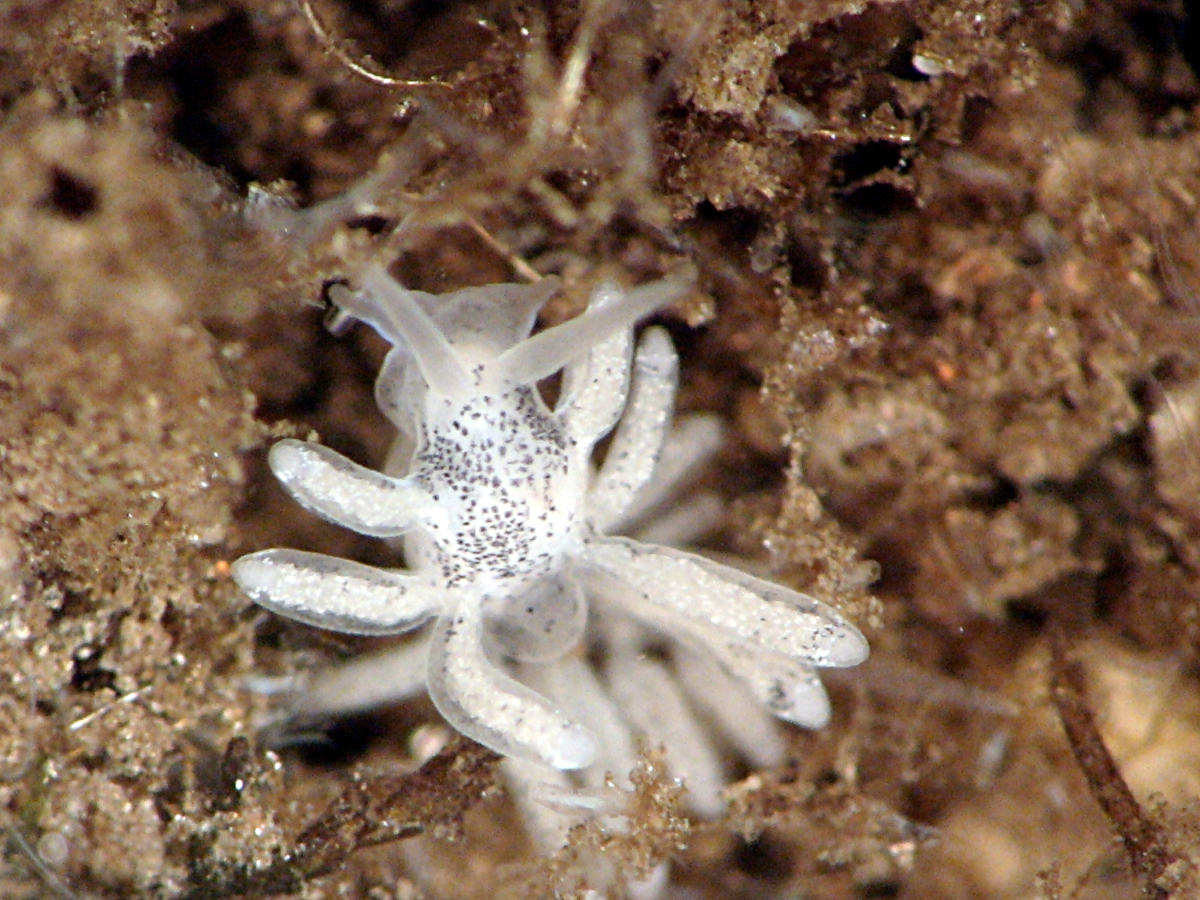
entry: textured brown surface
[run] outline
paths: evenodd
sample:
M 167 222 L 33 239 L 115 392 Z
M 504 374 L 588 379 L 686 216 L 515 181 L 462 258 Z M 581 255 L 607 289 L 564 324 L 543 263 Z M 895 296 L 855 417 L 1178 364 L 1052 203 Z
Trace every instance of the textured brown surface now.
M 169 5 L 23 0 L 0 5 L 0 815 L 8 836 L 0 866 L 0 897 L 178 898 L 288 889 L 308 898 L 535 897 L 580 890 L 602 861 L 639 875 L 669 857 L 678 896 L 1024 900 L 1195 896 L 1200 784 L 1200 366 L 1195 349 L 1200 299 L 1200 82 L 1182 51 L 1183 7 L 1169 2 L 760 2 L 319 3 L 311 13 L 345 58 L 418 84 L 385 86 L 353 73 L 294 6 L 270 0 Z M 718 410 L 733 426 L 712 485 L 730 501 L 725 545 L 843 608 L 868 630 L 876 653 L 865 667 L 836 677 L 831 728 L 791 734 L 792 759 L 775 772 L 738 770 L 724 821 L 688 823 L 658 756 L 646 755 L 624 837 L 584 828 L 567 851 L 547 860 L 530 849 L 481 752 L 456 745 L 414 774 L 439 721 L 426 703 L 389 711 L 339 736 L 324 757 L 260 745 L 270 701 L 244 689 L 247 677 L 300 672 L 368 644 L 271 619 L 238 595 L 227 564 L 244 550 L 283 544 L 393 563 L 391 550 L 302 515 L 265 474 L 261 451 L 272 434 L 310 434 L 365 463 L 379 463 L 390 439 L 370 396 L 383 345 L 363 328 L 336 339 L 321 329 L 321 288 L 380 250 L 409 285 L 434 290 L 556 272 L 568 286 L 545 320 L 572 315 L 596 278 L 642 280 L 691 263 L 698 289 L 668 318 L 684 357 L 682 408 Z M 1062 658 L 1051 664 L 1049 628 L 1062 635 Z M 1136 833 L 1134 866 L 1116 839 Z M 1093 799 L 1120 796 L 1120 816 Z M 578 91 L 562 74 L 582 63 Z

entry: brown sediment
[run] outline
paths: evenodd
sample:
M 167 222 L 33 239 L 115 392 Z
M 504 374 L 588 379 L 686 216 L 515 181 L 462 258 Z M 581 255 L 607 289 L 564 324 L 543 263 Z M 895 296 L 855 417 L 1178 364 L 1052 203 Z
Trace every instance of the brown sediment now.
M 383 85 L 356 75 L 291 5 L 257 0 L 171 5 L 11 2 L 0 13 L 0 805 L 12 839 L 0 864 L 0 894 L 162 898 L 300 889 L 350 897 L 541 895 L 581 890 L 599 854 L 642 876 L 670 857 L 675 881 L 700 895 L 960 898 L 1189 896 L 1200 833 L 1192 800 L 1200 791 L 1200 442 L 1197 431 L 1200 151 L 1196 61 L 1178 39 L 1186 13 L 1172 3 L 840 2 L 461 3 L 447 6 L 313 3 L 330 41 L 407 85 Z M 731 504 L 722 549 L 759 557 L 868 627 L 879 663 L 837 678 L 830 729 L 791 735 L 792 759 L 779 771 L 735 775 L 727 819 L 689 827 L 659 759 L 646 757 L 628 835 L 610 841 L 593 828 L 548 861 L 529 848 L 502 797 L 484 797 L 486 760 L 460 744 L 432 765 L 479 764 L 469 783 L 427 773 L 405 735 L 437 717 L 420 703 L 379 716 L 349 762 L 259 746 L 269 701 L 243 689 L 247 676 L 294 674 L 368 645 L 268 618 L 235 591 L 227 564 L 244 550 L 283 544 L 392 564 L 394 551 L 301 514 L 265 473 L 260 451 L 272 434 L 310 434 L 363 462 L 379 463 L 391 437 L 370 396 L 384 345 L 362 329 L 336 339 L 322 329 L 322 288 L 384 248 L 407 283 L 430 291 L 557 272 L 568 288 L 546 311 L 547 323 L 574 314 L 596 278 L 647 279 L 688 263 L 699 269 L 696 293 L 668 318 L 684 359 L 681 407 L 722 412 L 732 425 L 713 485 Z M 380 810 L 401 783 L 456 799 L 461 841 L 370 844 L 357 812 L 285 883 L 270 880 L 328 810 Z M 1049 621 L 1062 627 L 1078 677 L 1054 690 Z M 427 809 L 394 824 L 391 836 L 446 824 Z M 1132 867 L 1113 849 L 1113 827 L 1136 851 Z M 317 205 L 357 188 L 360 208 Z M 560 77 L 573 60 L 584 63 L 576 89 Z M 1095 799 L 1124 784 L 1117 807 Z

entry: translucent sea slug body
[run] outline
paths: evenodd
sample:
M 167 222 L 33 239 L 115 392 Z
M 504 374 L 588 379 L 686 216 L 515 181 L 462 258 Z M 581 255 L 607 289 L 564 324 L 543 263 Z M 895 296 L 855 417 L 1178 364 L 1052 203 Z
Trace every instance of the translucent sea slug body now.
M 317 554 L 276 548 L 238 559 L 233 576 L 252 599 L 281 614 L 331 630 L 372 634 L 401 633 L 436 618 L 426 664 L 426 680 L 432 700 L 453 728 L 505 755 L 567 770 L 588 767 L 597 755 L 596 735 L 553 701 L 514 679 L 504 666 L 561 660 L 584 639 L 591 597 L 648 627 L 691 647 L 700 646 L 777 716 L 814 728 L 824 724 L 830 709 L 814 667 L 855 665 L 867 657 L 867 644 L 855 626 L 815 599 L 683 551 L 609 535 L 648 490 L 670 423 L 677 368 L 675 352 L 664 330 L 648 328 L 633 354 L 633 326 L 639 318 L 679 297 L 687 283 L 668 279 L 623 292 L 602 286 L 580 317 L 530 337 L 537 311 L 555 289 L 553 278 L 532 286 L 494 285 L 437 297 L 404 289 L 379 268 L 367 270 L 360 291 L 341 290 L 334 299 L 345 312 L 371 325 L 393 344 L 376 383 L 376 400 L 400 433 L 388 467 L 404 474 L 392 476 L 366 469 L 317 444 L 286 440 L 273 446 L 269 459 L 276 476 L 300 504 L 327 519 L 369 536 L 403 539 L 407 570 L 384 570 Z M 561 398 L 552 410 L 541 399 L 536 382 L 563 370 Z M 600 470 L 592 467 L 593 446 L 621 421 Z

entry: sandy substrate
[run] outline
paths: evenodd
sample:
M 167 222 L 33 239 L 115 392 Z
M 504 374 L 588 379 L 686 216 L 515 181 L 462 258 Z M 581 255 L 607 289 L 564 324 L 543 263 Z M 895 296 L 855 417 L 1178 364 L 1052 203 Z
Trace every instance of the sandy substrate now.
M 16 0 L 0 5 L 0 826 L 0 897 L 163 898 L 534 898 L 581 891 L 599 855 L 633 876 L 671 859 L 671 898 L 1196 898 L 1200 755 L 1200 218 L 1200 87 L 1182 3 L 901 0 L 389 3 L 162 2 Z M 379 465 L 392 437 L 370 394 L 385 345 L 363 327 L 337 338 L 323 329 L 323 289 L 380 252 L 406 284 L 431 291 L 558 273 L 566 289 L 543 313 L 548 325 L 576 313 L 599 277 L 638 282 L 693 264 L 696 290 L 664 316 L 684 359 L 680 408 L 720 412 L 731 431 L 708 483 L 727 503 L 714 549 L 751 560 L 854 617 L 873 642 L 872 662 L 831 678 L 835 720 L 824 732 L 790 731 L 787 764 L 758 772 L 731 758 L 728 814 L 714 822 L 691 821 L 660 756 L 647 752 L 625 835 L 585 829 L 553 859 L 530 847 L 484 749 L 457 741 L 417 769 L 444 726 L 424 701 L 345 724 L 319 749 L 269 748 L 260 736 L 274 704 L 246 679 L 297 674 L 380 645 L 277 620 L 249 603 L 229 578 L 229 562 L 247 550 L 286 545 L 395 565 L 394 550 L 304 515 L 269 478 L 263 450 L 276 435 L 314 436 L 359 461 Z

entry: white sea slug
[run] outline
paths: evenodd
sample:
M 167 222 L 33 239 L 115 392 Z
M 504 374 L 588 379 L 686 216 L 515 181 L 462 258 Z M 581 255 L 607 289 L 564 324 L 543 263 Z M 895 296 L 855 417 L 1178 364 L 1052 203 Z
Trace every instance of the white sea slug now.
M 590 597 L 595 624 L 620 654 L 621 634 L 658 633 L 691 650 L 704 647 L 710 668 L 735 677 L 776 716 L 814 728 L 826 723 L 830 707 L 814 667 L 853 666 L 867 658 L 868 644 L 854 625 L 816 599 L 684 551 L 609 535 L 651 486 L 670 422 L 677 375 L 677 356 L 664 329 L 648 328 L 633 354 L 633 327 L 637 320 L 681 296 L 687 281 L 668 278 L 624 292 L 607 285 L 596 291 L 583 315 L 530 337 L 537 312 L 556 287 L 554 278 L 529 286 L 502 284 L 436 296 L 403 289 L 380 266 L 366 270 L 359 291 L 339 290 L 333 299 L 344 312 L 371 325 L 393 345 L 376 382 L 376 401 L 400 433 L 386 475 L 363 467 L 318 444 L 285 439 L 272 447 L 268 460 L 276 476 L 302 506 L 335 523 L 380 539 L 402 537 L 407 569 L 382 569 L 312 553 L 277 548 L 244 556 L 232 567 L 235 580 L 252 599 L 277 613 L 330 630 L 366 634 L 401 633 L 436 619 L 427 654 L 407 658 L 422 660 L 430 697 L 452 727 L 504 755 L 565 770 L 589 767 L 603 748 L 569 703 L 557 703 L 548 696 L 596 695 L 580 685 L 552 690 L 547 678 L 593 678 L 570 656 L 588 626 Z M 348 692 L 342 707 L 355 708 L 379 692 L 379 685 L 338 681 Z M 561 399 L 548 409 L 535 384 L 562 369 Z M 600 469 L 593 466 L 592 449 L 622 420 Z M 546 686 L 537 692 L 513 677 L 518 669 L 532 683 Z

